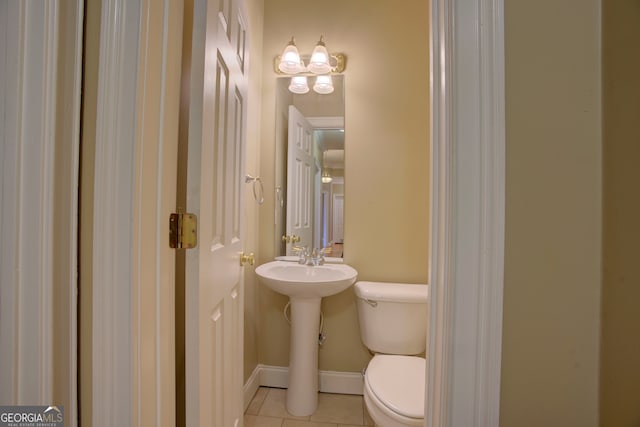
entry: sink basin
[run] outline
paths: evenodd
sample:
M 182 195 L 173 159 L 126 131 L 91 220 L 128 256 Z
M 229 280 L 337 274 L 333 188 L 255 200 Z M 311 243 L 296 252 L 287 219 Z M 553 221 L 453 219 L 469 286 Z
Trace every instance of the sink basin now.
M 263 283 L 276 292 L 292 297 L 324 297 L 336 294 L 346 289 L 356 281 L 357 271 L 348 265 L 344 264 L 326 264 L 318 266 L 307 266 L 285 261 L 273 261 L 256 267 L 255 273 L 261 278 Z

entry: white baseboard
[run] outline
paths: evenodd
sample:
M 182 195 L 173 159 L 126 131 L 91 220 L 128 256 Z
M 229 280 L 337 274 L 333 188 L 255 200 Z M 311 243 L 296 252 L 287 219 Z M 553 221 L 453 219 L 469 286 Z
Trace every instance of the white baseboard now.
M 258 388 L 260 386 L 279 388 L 288 388 L 288 368 L 284 367 L 264 365 L 257 365 L 253 372 L 247 381 L 244 386 L 244 404 L 246 409 Z M 319 371 L 319 392 L 346 394 L 362 395 L 364 384 L 362 373 L 357 372 Z
M 244 383 L 243 391 L 244 407 L 243 412 L 246 411 L 250 403 L 257 391 L 260 385 L 260 366 L 262 365 L 257 365 L 245 384 Z
M 264 365 L 259 365 L 260 371 L 260 386 L 282 388 L 288 388 L 288 367 L 284 367 Z
M 319 388 L 321 392 L 331 393 L 363 395 L 364 379 L 361 372 L 350 372 L 328 371 L 320 371 L 319 376 Z

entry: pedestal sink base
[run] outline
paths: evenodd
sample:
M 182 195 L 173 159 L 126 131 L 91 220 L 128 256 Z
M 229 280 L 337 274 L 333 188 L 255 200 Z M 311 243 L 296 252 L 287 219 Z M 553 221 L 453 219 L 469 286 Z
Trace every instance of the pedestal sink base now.
M 296 416 L 309 416 L 315 412 L 318 402 L 318 347 L 319 325 L 321 306 L 321 297 L 291 297 L 291 326 L 289 372 L 289 385 L 286 396 L 286 408 L 289 413 Z
M 286 410 L 294 416 L 309 416 L 316 411 L 318 399 L 318 345 L 321 298 L 342 292 L 355 283 L 358 271 L 345 264 L 328 264 L 312 266 L 284 261 L 273 261 L 256 267 L 255 272 L 268 287 L 275 291 L 290 297 L 291 305 L 291 326 L 289 372 L 289 386 L 286 399 Z

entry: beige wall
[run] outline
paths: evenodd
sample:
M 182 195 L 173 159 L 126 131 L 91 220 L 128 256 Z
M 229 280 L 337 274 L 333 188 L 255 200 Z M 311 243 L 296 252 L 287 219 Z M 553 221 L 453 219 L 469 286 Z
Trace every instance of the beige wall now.
M 249 53 L 248 57 L 249 65 L 249 79 L 247 123 L 245 165 L 246 173 L 256 176 L 260 174 L 260 128 L 251 124 L 260 122 L 261 110 L 260 102 L 262 81 L 262 43 L 264 4 L 264 0 L 253 0 L 245 2 L 249 29 L 248 39 Z M 245 289 L 244 300 L 245 308 L 244 349 L 244 382 L 248 379 L 258 363 L 258 319 L 259 311 L 257 303 L 257 281 L 252 269 L 248 265 L 245 269 L 244 281 Z M 252 190 L 247 185 L 245 195 L 245 238 L 244 247 L 246 252 L 257 252 L 259 238 L 258 225 L 260 208 L 254 199 Z
M 302 8 L 296 0 L 270 0 L 265 4 L 261 170 L 267 192 L 266 201 L 260 212 L 260 238 L 259 263 L 271 260 L 274 254 L 273 212 L 275 93 L 275 76 L 273 72 L 273 56 L 280 53 L 289 39 L 294 35 L 300 51 L 310 53 L 322 33 L 329 50 L 347 54 L 347 68 L 345 73 L 346 103 L 345 126 L 345 260 L 359 271 L 359 279 L 407 282 L 427 282 L 429 208 L 428 203 L 429 152 L 428 69 L 428 1 L 414 0 L 399 3 L 379 0 L 331 0 L 324 2 L 307 2 Z M 360 341 L 353 291 L 349 290 L 323 300 L 327 341 L 320 351 L 320 369 L 343 371 L 360 371 L 370 357 Z M 289 328 L 281 313 L 287 299 L 260 286 L 260 363 L 282 366 L 288 365 Z
M 600 2 L 596 0 L 536 1 L 505 1 L 506 75 L 506 224 L 503 352 L 500 427 L 552 426 L 565 427 L 596 427 L 598 418 L 598 366 L 601 266 L 601 164 L 602 160 L 600 78 Z
M 639 195 L 640 171 L 640 66 L 640 2 L 623 0 L 603 1 L 603 73 L 604 201 L 602 314 L 602 333 L 600 391 L 601 426 L 637 426 L 640 422 L 640 312 L 638 305 L 640 298 L 640 270 L 638 241 L 640 243 L 640 199 Z

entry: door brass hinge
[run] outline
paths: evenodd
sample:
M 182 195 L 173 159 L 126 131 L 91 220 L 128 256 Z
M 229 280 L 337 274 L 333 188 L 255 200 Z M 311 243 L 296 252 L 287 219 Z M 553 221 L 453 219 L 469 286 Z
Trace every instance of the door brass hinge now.
M 197 243 L 197 218 L 195 214 L 185 213 L 172 213 L 170 216 L 170 234 L 169 232 L 170 247 L 176 249 L 187 249 L 196 247 Z

